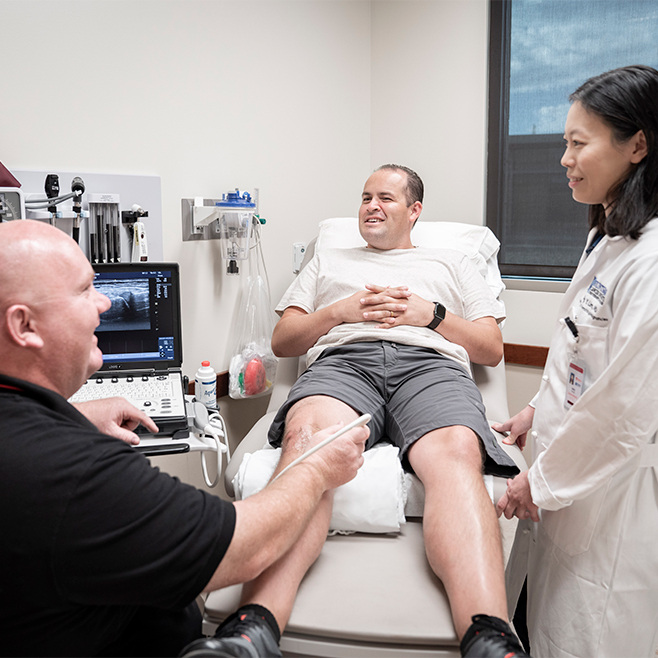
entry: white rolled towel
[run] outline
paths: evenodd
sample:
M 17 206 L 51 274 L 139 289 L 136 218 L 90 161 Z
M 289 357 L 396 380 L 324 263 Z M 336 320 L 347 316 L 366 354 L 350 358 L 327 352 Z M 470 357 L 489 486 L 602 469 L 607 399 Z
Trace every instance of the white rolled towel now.
M 406 490 L 404 474 L 398 455 L 399 449 L 389 444 L 377 445 L 364 453 L 364 463 L 353 480 L 335 490 L 330 532 L 346 533 L 353 532 L 384 533 L 399 532 L 401 523 L 405 523 Z M 281 450 L 267 447 L 254 453 L 246 453 L 233 482 L 236 499 L 244 499 L 262 490 L 269 481 L 279 460 Z

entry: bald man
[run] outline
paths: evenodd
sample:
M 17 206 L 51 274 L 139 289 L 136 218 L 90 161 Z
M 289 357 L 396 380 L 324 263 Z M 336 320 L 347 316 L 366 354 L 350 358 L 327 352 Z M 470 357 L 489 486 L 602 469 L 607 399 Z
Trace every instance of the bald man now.
M 300 537 L 323 496 L 354 477 L 361 464 L 367 428 L 357 428 L 310 457 L 251 499 L 232 504 L 183 484 L 151 467 L 148 461 L 126 444 L 137 441 L 132 431 L 140 422 L 155 431 L 152 421 L 121 398 L 73 407 L 66 401 L 103 362 L 93 331 L 110 302 L 93 288 L 94 271 L 75 242 L 53 226 L 25 220 L 0 224 L 0 497 L 0 592 L 0 656 L 175 656 L 189 642 L 200 636 L 200 616 L 194 602 L 197 594 L 253 579 L 288 551 Z M 235 613 L 220 630 L 215 642 L 233 655 L 278 655 L 278 628 L 270 611 L 255 601 Z M 315 434 L 314 443 L 328 436 L 330 430 Z

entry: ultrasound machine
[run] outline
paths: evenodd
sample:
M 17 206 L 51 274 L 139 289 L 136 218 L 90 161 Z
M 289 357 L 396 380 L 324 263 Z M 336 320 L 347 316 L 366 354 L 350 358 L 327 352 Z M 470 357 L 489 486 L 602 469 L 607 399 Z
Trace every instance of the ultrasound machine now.
M 137 448 L 154 452 L 176 452 L 189 450 L 189 446 L 183 443 L 175 448 L 171 440 L 187 438 L 189 434 L 185 402 L 186 382 L 182 373 L 182 346 L 179 268 L 177 263 L 138 262 L 94 264 L 96 289 L 112 300 L 111 308 L 100 316 L 101 323 L 96 330 L 98 345 L 103 354 L 103 365 L 69 401 L 74 402 L 121 396 L 151 417 L 161 430 L 156 437 L 164 440 L 162 449 L 158 450 L 148 444 Z M 140 425 L 136 433 L 146 432 Z

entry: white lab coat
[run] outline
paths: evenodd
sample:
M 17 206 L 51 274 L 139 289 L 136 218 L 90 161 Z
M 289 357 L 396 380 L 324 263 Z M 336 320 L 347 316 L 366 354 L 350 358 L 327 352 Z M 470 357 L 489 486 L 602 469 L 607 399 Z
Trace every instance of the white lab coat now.
M 510 570 L 527 556 L 528 578 L 528 622 L 532 655 L 536 658 L 652 656 L 658 647 L 658 451 L 655 438 L 658 427 L 658 218 L 648 223 L 639 241 L 605 236 L 586 259 L 584 253 L 561 307 L 536 405 L 532 437 L 535 460 L 528 473 L 533 500 L 540 508 L 540 524 L 521 523 Z M 577 347 L 577 357 L 585 366 L 585 390 L 568 412 L 564 406 L 570 356 Z M 567 315 L 575 322 L 579 335 L 577 342 L 564 320 Z

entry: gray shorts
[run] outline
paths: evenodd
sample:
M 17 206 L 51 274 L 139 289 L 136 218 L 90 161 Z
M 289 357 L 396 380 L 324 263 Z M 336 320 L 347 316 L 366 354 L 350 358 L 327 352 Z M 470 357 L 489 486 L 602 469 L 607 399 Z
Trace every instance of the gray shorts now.
M 286 416 L 291 407 L 301 399 L 315 395 L 324 395 L 340 400 L 360 414 L 369 413 L 372 417 L 367 449 L 384 437 L 399 448 L 404 469 L 411 470 L 405 455 L 412 444 L 427 433 L 443 427 L 459 425 L 472 429 L 481 440 L 485 451 L 484 468 L 486 473 L 511 477 L 519 472 L 513 461 L 498 444 L 488 424 L 480 392 L 469 374 L 455 361 L 427 348 L 378 341 L 357 343 L 326 349 L 316 361 L 304 372 L 293 386 L 285 403 L 279 410 L 269 430 L 268 439 L 273 446 L 280 446 L 284 433 Z

